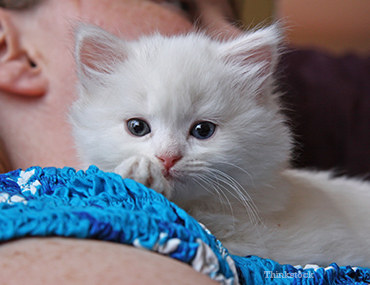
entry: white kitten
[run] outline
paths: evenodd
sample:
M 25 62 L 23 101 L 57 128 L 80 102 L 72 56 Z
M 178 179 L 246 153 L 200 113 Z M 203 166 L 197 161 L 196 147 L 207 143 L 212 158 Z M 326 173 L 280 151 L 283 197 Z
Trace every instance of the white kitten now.
M 370 266 L 370 217 L 370 184 L 342 178 L 332 180 L 328 173 L 314 173 L 288 169 L 291 144 L 290 133 L 280 112 L 273 74 L 279 57 L 281 37 L 278 28 L 274 26 L 249 33 L 229 41 L 217 41 L 200 34 L 167 37 L 156 35 L 131 42 L 124 41 L 100 29 L 83 25 L 77 30 L 76 58 L 80 82 L 78 87 L 79 99 L 72 107 L 71 115 L 77 147 L 85 166 L 93 164 L 106 171 L 113 171 L 125 177 L 130 177 L 158 191 L 182 207 L 210 229 L 232 253 L 240 255 L 257 255 L 270 258 L 282 263 L 329 265 L 332 261 L 343 265 Z

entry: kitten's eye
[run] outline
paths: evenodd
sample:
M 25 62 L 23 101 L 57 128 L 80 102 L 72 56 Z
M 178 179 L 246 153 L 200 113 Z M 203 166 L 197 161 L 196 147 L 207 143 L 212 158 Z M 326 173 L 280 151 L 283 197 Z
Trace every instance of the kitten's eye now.
M 148 123 L 141 119 L 130 119 L 127 123 L 128 130 L 134 135 L 139 137 L 144 136 L 151 132 L 150 128 L 148 124 Z
M 190 131 L 190 134 L 196 138 L 201 140 L 209 138 L 212 136 L 216 128 L 216 125 L 210 122 L 199 122 L 194 125 Z

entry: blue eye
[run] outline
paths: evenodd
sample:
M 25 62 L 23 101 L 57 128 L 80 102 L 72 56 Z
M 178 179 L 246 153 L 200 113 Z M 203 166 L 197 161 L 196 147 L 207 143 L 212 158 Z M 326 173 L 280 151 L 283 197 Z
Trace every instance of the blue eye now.
M 202 140 L 210 138 L 213 134 L 216 128 L 216 125 L 210 122 L 205 122 L 207 121 L 203 122 L 200 122 L 195 124 L 190 131 L 190 134 L 196 138 Z
M 130 119 L 127 123 L 128 130 L 133 134 L 133 135 L 141 137 L 146 135 L 150 133 L 151 131 L 149 126 L 148 123 L 141 119 Z

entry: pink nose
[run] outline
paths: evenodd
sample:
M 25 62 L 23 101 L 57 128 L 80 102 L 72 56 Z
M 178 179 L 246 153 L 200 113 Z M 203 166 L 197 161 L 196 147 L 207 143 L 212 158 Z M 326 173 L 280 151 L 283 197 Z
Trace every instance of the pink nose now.
M 167 172 L 168 171 L 177 163 L 175 162 L 177 162 L 183 157 L 178 155 L 176 156 L 171 156 L 163 155 L 161 156 L 157 156 L 157 158 L 161 161 L 164 166 Z

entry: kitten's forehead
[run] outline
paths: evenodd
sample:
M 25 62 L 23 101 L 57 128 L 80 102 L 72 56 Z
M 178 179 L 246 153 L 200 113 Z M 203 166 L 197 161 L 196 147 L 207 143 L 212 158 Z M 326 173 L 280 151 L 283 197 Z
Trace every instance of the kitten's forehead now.
M 213 101 L 217 101 L 217 90 L 225 72 L 225 64 L 219 57 L 214 49 L 216 48 L 203 38 L 199 41 L 194 42 L 180 38 L 161 39 L 164 41 L 141 52 L 136 59 L 138 64 L 142 60 L 141 70 L 142 78 L 140 86 L 141 92 L 144 96 L 147 103 L 149 113 L 160 114 L 170 120 L 183 118 L 204 112 L 206 107 L 212 106 Z
M 147 89 L 147 105 L 149 114 L 159 115 L 166 120 L 174 123 L 189 119 L 201 119 L 206 113 L 209 114 L 214 103 L 215 98 L 212 98 L 212 92 L 210 92 L 211 87 L 208 88 L 207 83 L 201 80 L 189 79 L 180 77 L 186 77 L 181 72 L 171 74 L 167 77 L 160 78 L 155 86 Z
M 226 120 L 243 112 L 248 108 L 248 96 L 242 96 L 235 86 L 237 78 L 234 66 L 225 62 L 225 58 L 220 55 L 220 43 L 207 38 L 194 35 L 194 37 L 176 37 L 166 38 L 162 36 L 151 38 L 144 38 L 139 42 L 133 43 L 133 52 L 124 63 L 124 68 L 117 79 L 118 85 L 123 79 L 122 92 L 122 105 L 126 105 L 126 109 L 132 109 L 144 118 L 155 118 L 170 125 L 179 126 L 187 121 L 205 120 L 215 118 Z

